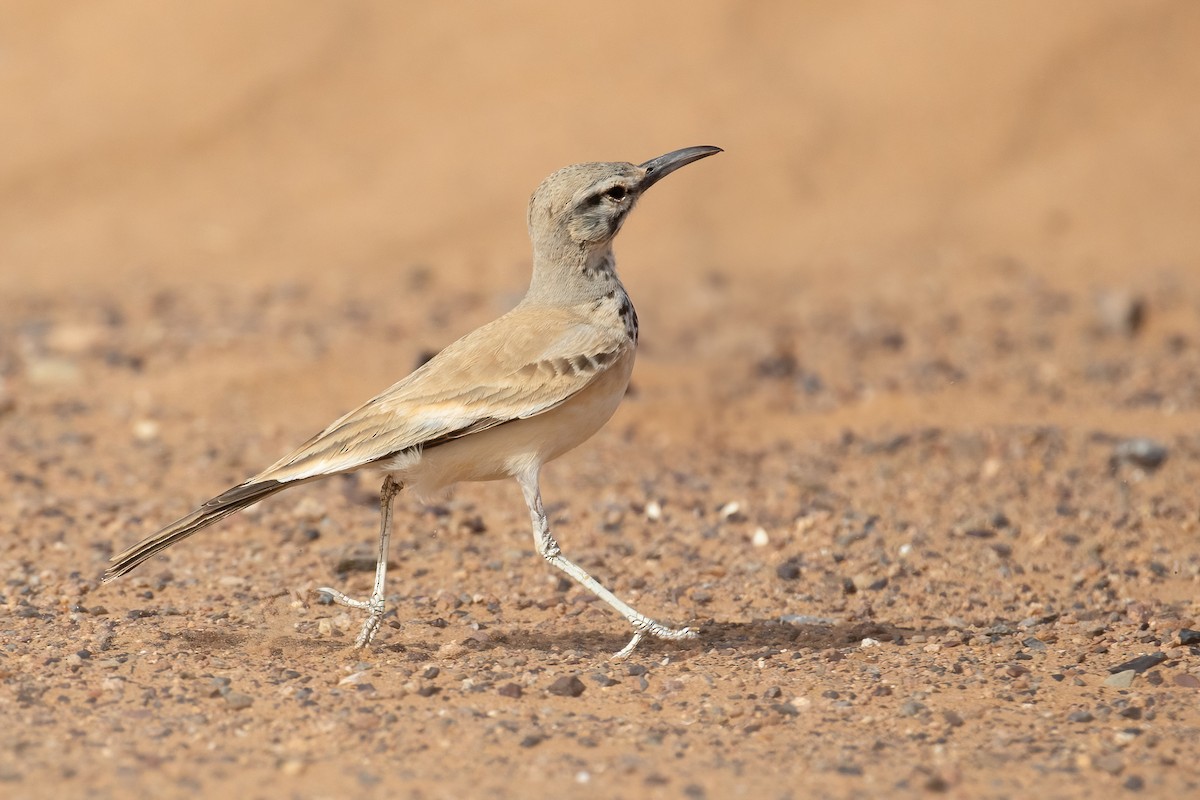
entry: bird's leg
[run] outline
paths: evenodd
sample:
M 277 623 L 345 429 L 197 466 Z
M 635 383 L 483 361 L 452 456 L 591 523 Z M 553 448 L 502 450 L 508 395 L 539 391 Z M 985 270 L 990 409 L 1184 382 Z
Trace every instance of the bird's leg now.
M 686 627 L 677 629 L 666 626 L 642 614 L 617 597 L 579 566 L 562 555 L 559 546 L 552 535 L 541 499 L 537 470 L 533 469 L 521 474 L 518 479 L 531 515 L 535 545 L 540 555 L 548 562 L 565 573 L 620 613 L 633 625 L 635 632 L 628 644 L 612 657 L 616 660 L 628 658 L 646 634 L 665 640 L 680 640 L 694 638 L 699 634 Z
M 381 514 L 379 552 L 376 568 L 374 586 L 370 596 L 366 601 L 352 599 L 342 592 L 323 586 L 318 591 L 329 595 L 335 603 L 351 607 L 368 610 L 369 614 L 355 642 L 355 648 L 362 648 L 368 645 L 376 634 L 382 622 L 385 610 L 385 599 L 384 590 L 387 568 L 393 500 L 402 487 L 388 474 L 384 479 L 380 495 L 380 510 Z

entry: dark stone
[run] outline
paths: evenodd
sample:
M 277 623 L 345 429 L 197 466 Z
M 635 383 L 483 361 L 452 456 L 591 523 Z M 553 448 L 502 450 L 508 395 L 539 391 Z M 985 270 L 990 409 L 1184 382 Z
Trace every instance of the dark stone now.
M 516 699 L 521 698 L 523 691 L 521 686 L 515 683 L 507 683 L 499 688 L 498 692 L 501 696 Z
M 1167 447 L 1149 438 L 1139 437 L 1120 441 L 1114 446 L 1110 460 L 1110 466 L 1114 471 L 1123 464 L 1131 465 L 1149 471 L 1157 470 L 1167 460 L 1169 451 Z
M 976 528 L 972 529 L 965 530 L 965 535 L 969 537 L 986 539 L 996 536 L 996 532 L 994 530 L 983 528 Z
M 785 580 L 794 580 L 799 578 L 801 574 L 801 570 L 800 565 L 794 560 L 790 559 L 776 566 L 776 573 L 779 578 Z
M 582 681 L 576 675 L 569 675 L 565 676 L 561 676 L 552 683 L 548 688 L 549 693 L 557 696 L 572 697 L 578 697 L 583 694 L 586 688 Z
M 1180 644 L 1186 646 L 1200 644 L 1200 631 L 1185 628 L 1180 630 L 1179 635 Z
M 1164 652 L 1156 652 L 1154 653 L 1140 656 L 1118 665 L 1109 668 L 1110 673 L 1119 673 L 1128 670 L 1132 670 L 1139 674 L 1156 666 L 1166 661 L 1167 658 Z
M 936 793 L 942 793 L 948 791 L 950 786 L 944 777 L 940 775 L 933 775 L 928 778 L 923 787 L 928 791 Z

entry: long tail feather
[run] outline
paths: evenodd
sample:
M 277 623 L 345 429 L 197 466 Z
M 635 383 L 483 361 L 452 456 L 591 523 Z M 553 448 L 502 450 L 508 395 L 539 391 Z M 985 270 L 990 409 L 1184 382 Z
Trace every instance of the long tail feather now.
M 104 577 L 106 582 L 123 575 L 154 555 L 210 525 L 277 492 L 299 482 L 283 482 L 268 480 L 239 485 L 206 502 L 193 512 L 113 557 Z

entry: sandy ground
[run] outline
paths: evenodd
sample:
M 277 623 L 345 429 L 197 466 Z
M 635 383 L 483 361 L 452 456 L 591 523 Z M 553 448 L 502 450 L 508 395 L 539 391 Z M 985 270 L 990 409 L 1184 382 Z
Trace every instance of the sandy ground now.
M 588 13 L 555 4 L 7 3 L 0 31 L 0 530 L 0 794 L 6 797 L 526 797 L 670 798 L 1194 796 L 1200 785 L 1200 193 L 1200 4 L 1198 3 L 694 3 L 683 8 L 610 1 Z M 620 265 L 643 320 L 632 393 L 600 435 L 550 468 L 543 488 L 564 550 L 650 615 L 703 630 L 696 643 L 647 643 L 625 664 L 607 660 L 629 635 L 622 621 L 535 557 L 515 484 L 470 485 L 429 503 L 398 501 L 388 623 L 367 653 L 349 648 L 360 618 L 319 602 L 318 585 L 366 591 L 376 522 L 376 478 L 352 476 L 294 490 L 224 522 L 110 586 L 99 583 L 108 556 L 260 468 L 412 368 L 421 356 L 512 306 L 528 281 L 524 202 L 545 173 L 575 160 L 642 160 L 680 146 L 713 143 L 728 151 L 682 172 L 647 196 L 617 243 Z

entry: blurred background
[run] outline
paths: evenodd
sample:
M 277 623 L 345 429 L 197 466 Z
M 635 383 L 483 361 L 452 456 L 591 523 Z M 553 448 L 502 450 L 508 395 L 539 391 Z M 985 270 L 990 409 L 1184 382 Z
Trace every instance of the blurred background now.
M 319 424 L 351 395 L 306 410 L 326 382 L 278 390 L 255 335 L 278 314 L 280 330 L 316 348 L 289 366 L 276 347 L 270 361 L 289 376 L 321 360 L 357 394 L 372 393 L 409 369 L 409 356 L 433 348 L 513 304 L 527 282 L 526 199 L 541 178 L 561 165 L 584 160 L 644 160 L 680 146 L 717 143 L 727 153 L 683 171 L 648 197 L 618 243 L 619 262 L 646 324 L 646 359 L 714 365 L 715 376 L 746 362 L 802 382 L 803 394 L 831 390 L 825 409 L 899 387 L 908 373 L 875 379 L 843 366 L 873 349 L 910 354 L 925 380 L 947 388 L 970 376 L 969 363 L 1006 351 L 1000 345 L 955 351 L 955 339 L 1005 338 L 1010 345 L 1053 313 L 1078 313 L 1078 324 L 1185 343 L 1195 326 L 1200 214 L 1200 5 L 1190 2 L 829 3 L 782 2 L 434 4 L 157 1 L 5 4 L 0 36 L 0 306 L 12 344 L 3 368 L 11 382 L 95 377 L 52 360 L 111 349 L 115 318 L 145 325 L 118 348 L 157 377 L 179 367 L 183 394 L 210 384 L 218 353 L 246 356 L 247 407 L 296 400 L 301 423 Z M 1040 365 L 1013 392 L 1059 376 L 1062 365 Z M 996 317 L 991 329 L 969 329 L 984 310 Z M 361 327 L 337 339 L 348 319 Z
M 5 291 L 141 279 L 265 281 L 351 271 L 361 279 L 410 261 L 434 261 L 447 270 L 498 268 L 515 279 L 526 253 L 523 213 L 527 194 L 551 169 L 580 160 L 642 160 L 676 147 L 712 142 L 729 151 L 659 195 L 622 243 L 631 263 L 670 257 L 743 276 L 786 273 L 802 279 L 837 269 L 876 275 L 984 253 L 1026 258 L 1039 269 L 1109 276 L 1171 264 L 1196 263 L 1200 187 L 1192 169 L 1200 160 L 1200 9 L 1190 2 L 906 3 L 699 2 L 686 7 L 612 1 L 583 10 L 554 3 L 464 4 L 218 2 L 8 3 L 0 36 L 0 192 L 0 260 Z M 638 266 L 636 281 L 658 281 L 653 268 Z

